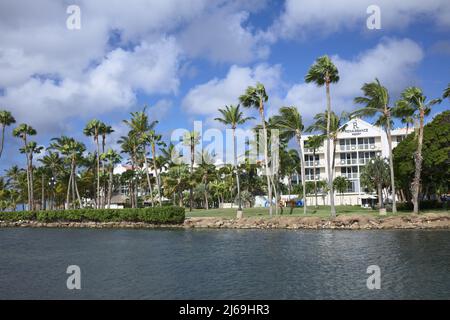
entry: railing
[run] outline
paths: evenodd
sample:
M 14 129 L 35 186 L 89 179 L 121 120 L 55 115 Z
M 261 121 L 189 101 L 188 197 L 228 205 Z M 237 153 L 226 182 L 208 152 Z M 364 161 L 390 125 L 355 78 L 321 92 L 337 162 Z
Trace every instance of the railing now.
M 348 165 L 357 164 L 357 160 L 356 158 L 354 159 L 346 159 L 336 160 L 336 164 L 339 165 Z
M 318 160 L 314 161 L 305 161 L 305 166 L 313 167 L 314 165 L 315 162 L 315 166 L 320 166 L 320 161 Z

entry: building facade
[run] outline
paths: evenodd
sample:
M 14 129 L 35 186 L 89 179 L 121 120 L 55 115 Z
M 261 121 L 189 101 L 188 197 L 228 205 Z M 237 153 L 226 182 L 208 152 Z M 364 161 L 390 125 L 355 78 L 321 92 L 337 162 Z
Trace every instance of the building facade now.
M 336 147 L 331 142 L 331 155 L 334 147 L 336 151 L 335 156 L 335 174 L 333 178 L 340 176 L 345 176 L 350 182 L 350 186 L 344 194 L 338 194 L 335 190 L 335 204 L 340 205 L 360 205 L 367 206 L 372 200 L 377 198 L 376 194 L 369 194 L 364 191 L 360 183 L 360 174 L 362 167 L 372 159 L 378 156 L 385 157 L 389 157 L 389 149 L 387 136 L 384 130 L 378 127 L 372 125 L 361 119 L 357 118 L 346 123 L 343 130 L 338 133 Z M 316 171 L 316 180 L 328 180 L 328 173 L 326 156 L 326 141 L 315 153 L 315 157 L 312 149 L 307 148 L 306 141 L 310 135 L 303 135 L 302 139 L 305 161 L 305 181 L 314 181 L 314 166 Z M 392 130 L 392 148 L 395 148 L 399 142 L 403 140 L 408 134 L 407 129 L 404 128 Z M 318 204 L 329 204 L 328 196 L 323 194 Z M 307 197 L 307 203 L 313 204 L 313 197 Z M 300 177 L 295 177 L 295 181 L 299 181 Z

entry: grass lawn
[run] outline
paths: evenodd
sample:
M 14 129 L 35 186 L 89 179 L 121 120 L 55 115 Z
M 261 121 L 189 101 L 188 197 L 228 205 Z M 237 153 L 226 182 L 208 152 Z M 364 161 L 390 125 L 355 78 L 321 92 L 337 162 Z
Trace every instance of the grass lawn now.
M 212 209 L 208 210 L 202 209 L 195 209 L 191 212 L 186 208 L 186 217 L 212 217 L 235 218 L 237 209 L 233 208 L 234 209 Z M 364 209 L 359 206 L 336 206 L 337 215 L 366 214 L 378 216 L 378 210 Z M 324 218 L 330 217 L 330 206 L 320 206 L 317 210 L 312 206 L 308 207 L 306 216 L 314 216 Z M 266 208 L 246 208 L 242 211 L 244 212 L 244 217 L 251 217 L 256 216 L 265 217 L 269 217 L 269 210 Z M 294 208 L 292 215 L 289 214 L 291 208 L 283 208 L 283 216 L 305 216 L 303 212 L 303 208 Z M 445 213 L 449 214 L 448 211 L 438 210 L 426 210 L 420 213 L 434 212 L 439 213 Z M 395 215 L 405 215 L 410 214 L 410 212 L 399 212 Z M 392 216 L 392 213 L 388 212 L 387 216 Z M 273 210 L 273 214 L 275 215 L 275 210 Z

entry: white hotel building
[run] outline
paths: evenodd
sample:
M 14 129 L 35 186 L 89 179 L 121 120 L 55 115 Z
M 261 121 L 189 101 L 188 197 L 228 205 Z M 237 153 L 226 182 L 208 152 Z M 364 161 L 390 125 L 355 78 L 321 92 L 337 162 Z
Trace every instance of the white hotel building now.
M 358 118 L 348 122 L 344 130 L 338 134 L 335 159 L 335 176 L 345 176 L 350 180 L 351 184 L 346 193 L 342 196 L 335 191 L 335 204 L 340 205 L 342 199 L 342 204 L 347 205 L 365 204 L 372 199 L 377 199 L 376 193 L 366 194 L 360 184 L 359 175 L 362 167 L 372 158 L 378 156 L 385 157 L 389 157 L 389 148 L 386 134 L 384 130 Z M 315 161 L 316 165 L 316 180 L 328 180 L 326 156 L 326 142 L 316 152 L 315 160 L 313 156 L 313 150 L 304 147 L 306 173 L 306 181 L 314 181 L 314 171 L 313 166 Z M 392 148 L 396 147 L 398 143 L 404 139 L 408 133 L 406 128 L 392 130 Z M 328 196 L 319 197 L 319 205 L 324 201 L 329 204 Z M 307 196 L 307 203 L 311 204 L 315 202 L 314 197 Z M 303 146 L 310 135 L 303 135 L 302 140 Z M 331 155 L 333 148 L 333 144 L 331 144 Z M 294 179 L 299 181 L 300 177 Z

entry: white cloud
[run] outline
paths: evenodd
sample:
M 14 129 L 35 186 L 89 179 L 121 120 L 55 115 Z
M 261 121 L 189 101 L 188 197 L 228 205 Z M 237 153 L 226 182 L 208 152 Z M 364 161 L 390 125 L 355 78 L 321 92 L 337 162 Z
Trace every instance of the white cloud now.
M 245 67 L 239 67 L 235 65 L 231 66 L 225 78 L 221 79 L 215 78 L 203 84 L 197 85 L 189 91 L 183 100 L 182 105 L 189 114 L 196 115 L 212 115 L 217 114 L 217 109 L 226 105 L 238 103 L 238 98 L 244 91 L 247 86 L 254 85 L 258 82 L 263 82 L 269 94 L 273 90 L 277 90 L 281 82 L 281 65 L 270 66 L 265 64 L 260 64 L 253 68 Z
M 377 78 L 387 87 L 390 92 L 392 98 L 408 85 L 412 85 L 416 81 L 414 75 L 415 67 L 419 64 L 423 57 L 423 51 L 418 44 L 408 39 L 398 40 L 390 39 L 386 39 L 373 48 L 362 53 L 353 59 L 347 60 L 337 56 L 331 58 L 339 70 L 340 80 L 337 84 L 332 84 L 331 88 L 332 104 L 332 109 L 338 113 L 345 110 L 350 111 L 354 109 L 353 98 L 357 96 L 361 95 L 361 86 L 366 82 L 370 82 Z M 307 121 L 310 121 L 314 115 L 324 110 L 326 106 L 325 91 L 325 87 L 318 87 L 314 84 L 300 83 L 292 86 L 288 91 L 284 99 L 274 106 L 278 108 L 281 104 L 297 106 Z
M 165 38 L 153 44 L 142 43 L 131 51 L 125 51 L 119 48 L 109 53 L 101 63 L 93 69 L 85 73 L 80 79 L 64 78 L 59 82 L 54 80 L 31 78 L 20 85 L 8 87 L 4 95 L 0 97 L 0 104 L 6 106 L 15 114 L 18 121 L 26 121 L 45 132 L 50 129 L 54 131 L 66 125 L 64 121 L 72 117 L 87 115 L 93 116 L 120 108 L 128 108 L 136 103 L 136 91 L 140 90 L 146 94 L 159 93 L 175 93 L 178 88 L 179 80 L 177 76 L 178 64 L 178 47 L 172 38 Z
M 287 0 L 283 12 L 275 23 L 271 31 L 275 34 L 280 34 L 285 38 L 307 37 L 309 35 L 326 34 L 343 31 L 352 28 L 357 28 L 361 30 L 366 30 L 366 19 L 370 16 L 366 12 L 368 6 L 374 4 L 379 6 L 381 10 L 381 28 L 385 30 L 390 30 L 405 27 L 423 19 L 428 19 L 434 23 L 439 27 L 444 27 L 448 28 L 450 25 L 450 2 L 446 0 L 430 0 L 426 1 L 420 0 L 397 1 L 387 0 L 379 0 L 375 2 L 372 0 L 343 0 L 339 1 L 329 0 L 317 0 L 313 1 L 301 0 Z

